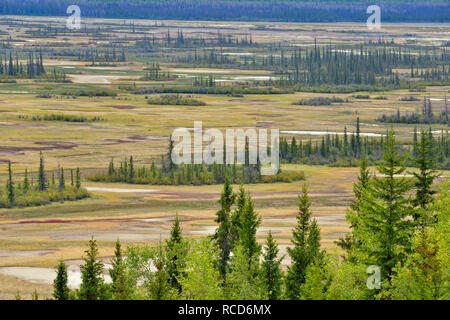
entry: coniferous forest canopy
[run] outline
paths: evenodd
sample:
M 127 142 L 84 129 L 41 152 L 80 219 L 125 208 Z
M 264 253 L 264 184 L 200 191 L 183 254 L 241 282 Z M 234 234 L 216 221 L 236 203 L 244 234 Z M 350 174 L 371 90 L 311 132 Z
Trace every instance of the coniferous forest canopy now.
M 0 1 L 0 299 L 105 300 L 388 300 L 450 300 L 449 186 L 450 166 L 449 104 L 450 100 L 450 6 L 448 1 L 376 1 L 381 8 L 381 29 L 371 30 L 366 27 L 368 1 L 171 0 L 21 0 Z M 81 28 L 71 29 L 66 26 L 67 6 L 74 4 L 81 6 Z M 173 156 L 180 146 L 180 128 L 189 148 L 182 150 L 187 163 L 178 163 Z M 242 157 L 227 155 L 224 151 L 241 138 Z M 274 163 L 263 163 L 265 157 L 277 156 L 280 165 L 270 174 L 263 173 Z M 227 129 L 237 135 L 229 142 Z M 259 146 L 266 131 L 267 145 Z
M 336 22 L 345 21 L 364 22 L 366 18 L 365 9 L 374 3 L 364 0 L 346 0 L 342 1 L 330 0 L 315 1 L 309 0 L 284 0 L 280 1 L 254 0 L 241 1 L 235 0 L 183 0 L 179 1 L 163 0 L 132 0 L 128 1 L 112 0 L 80 0 L 75 3 L 81 7 L 84 17 L 111 18 L 158 19 L 203 20 L 283 21 L 296 22 Z M 383 13 L 383 20 L 387 22 L 447 22 L 450 10 L 445 0 L 419 1 L 396 0 L 394 1 L 377 1 Z M 68 6 L 74 3 L 69 0 L 4 0 L 0 5 L 0 14 L 29 15 L 56 16 L 63 16 Z

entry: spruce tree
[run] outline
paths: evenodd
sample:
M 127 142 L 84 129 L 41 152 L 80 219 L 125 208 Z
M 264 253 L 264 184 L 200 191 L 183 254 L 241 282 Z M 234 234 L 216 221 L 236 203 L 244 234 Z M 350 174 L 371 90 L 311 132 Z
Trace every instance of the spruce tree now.
M 53 297 L 57 300 L 69 300 L 69 294 L 70 290 L 68 286 L 68 278 L 67 267 L 63 260 L 61 259 L 58 265 L 56 278 L 54 279 L 53 286 L 54 291 L 53 292 Z
M 76 170 L 76 181 L 75 185 L 76 189 L 80 189 L 81 185 L 81 181 L 80 170 L 78 167 Z
M 62 192 L 65 190 L 65 186 L 64 169 L 62 168 L 60 168 L 59 173 L 59 191 Z
M 8 178 L 6 186 L 8 202 L 10 206 L 14 206 L 15 200 L 15 195 L 14 184 L 12 178 L 12 172 L 11 165 L 11 161 L 8 161 Z
M 397 147 L 394 132 L 391 128 L 385 141 L 385 150 L 382 160 L 377 167 L 381 177 L 374 176 L 363 196 L 358 215 L 355 220 L 351 222 L 354 227 L 353 233 L 356 241 L 360 242 L 358 249 L 362 261 L 380 266 L 382 275 L 389 280 L 392 275 L 392 270 L 396 264 L 403 261 L 410 248 L 410 238 L 412 231 L 412 224 L 409 218 L 412 212 L 411 201 L 406 195 L 411 189 L 411 185 L 408 179 L 402 176 L 406 171 L 406 154 L 401 154 Z
M 356 157 L 359 158 L 361 153 L 361 147 L 360 130 L 360 121 L 359 117 L 357 117 L 356 130 Z
M 28 176 L 28 172 L 26 168 L 25 170 L 23 186 L 24 193 L 27 193 L 29 191 L 30 185 Z
M 239 231 L 241 227 L 241 216 L 242 216 L 245 209 L 246 201 L 246 195 L 245 190 L 243 185 L 241 184 L 239 188 L 239 193 L 237 194 L 236 201 L 236 208 L 233 213 L 231 217 L 231 228 L 232 246 L 239 238 Z
M 84 263 L 81 267 L 81 278 L 82 282 L 80 286 L 79 295 L 81 300 L 97 300 L 101 299 L 102 295 L 104 282 L 102 274 L 103 270 L 103 264 L 101 260 L 97 260 L 98 256 L 98 250 L 96 241 L 92 238 L 89 242 L 88 248 L 85 252 L 87 257 L 83 257 Z
M 234 204 L 236 195 L 234 194 L 228 178 L 226 177 L 222 194 L 219 202 L 221 206 L 220 210 L 216 212 L 216 216 L 215 222 L 219 224 L 219 225 L 214 235 L 214 239 L 215 239 L 220 251 L 219 258 L 218 266 L 221 276 L 225 280 L 230 256 L 231 246 L 231 227 L 230 216 L 231 208 Z
M 44 159 L 41 151 L 40 153 L 40 162 L 38 176 L 38 190 L 41 191 L 45 191 L 47 187 L 46 180 L 44 165 Z
M 366 158 L 363 158 L 360 162 L 359 174 L 357 178 L 357 182 L 353 184 L 353 192 L 355 198 L 351 201 L 350 206 L 350 210 L 348 210 L 346 214 L 346 218 L 350 223 L 350 228 L 354 228 L 353 224 L 357 221 L 355 217 L 359 214 L 359 209 L 363 200 L 363 194 L 367 188 L 370 182 L 370 171 L 369 171 Z M 340 247 L 346 251 L 349 255 L 352 248 L 355 244 L 355 240 L 352 234 L 346 234 L 345 237 L 342 237 L 335 243 Z
M 134 165 L 133 158 L 134 157 L 130 156 L 129 165 L 129 172 L 128 172 L 129 174 L 128 181 L 131 182 L 133 181 L 135 173 L 134 169 Z
M 428 133 L 423 130 L 421 130 L 420 141 L 417 145 L 417 157 L 412 158 L 419 171 L 420 172 L 413 172 L 415 179 L 416 194 L 413 204 L 421 209 L 415 211 L 413 216 L 416 222 L 424 223 L 427 217 L 423 216 L 428 212 L 425 209 L 431 204 L 433 203 L 433 196 L 436 192 L 431 189 L 435 178 L 439 176 L 436 172 L 436 166 L 434 158 L 434 149 L 432 145 L 432 142 L 429 137 Z
M 301 286 L 305 280 L 306 269 L 309 264 L 321 256 L 320 247 L 320 232 L 317 224 L 315 220 L 311 220 L 311 213 L 310 208 L 311 202 L 305 184 L 302 189 L 302 193 L 299 197 L 299 211 L 296 217 L 297 223 L 292 233 L 293 234 L 292 238 L 293 248 L 288 248 L 287 250 L 292 262 L 288 269 L 286 281 L 286 294 L 289 299 L 299 299 Z
M 271 231 L 269 231 L 264 248 L 263 258 L 262 265 L 262 270 L 265 288 L 269 300 L 276 300 L 280 299 L 281 295 L 282 275 L 283 277 L 282 271 L 280 266 L 282 261 L 283 257 L 278 258 L 279 251 L 278 246 L 276 242 L 273 238 Z
M 127 277 L 125 263 L 123 259 L 123 255 L 121 245 L 119 239 L 117 239 L 115 247 L 114 257 L 111 261 L 112 268 L 109 271 L 110 276 L 112 281 L 112 290 L 114 298 L 120 300 L 126 300 L 130 298 L 130 288 Z
M 172 287 L 180 292 L 181 290 L 181 286 L 178 281 L 178 279 L 181 273 L 180 266 L 182 259 L 181 254 L 183 254 L 181 246 L 183 240 L 182 235 L 182 228 L 181 230 L 178 214 L 177 214 L 171 229 L 170 239 L 166 241 L 167 251 L 168 257 L 167 266 L 167 270 L 169 277 L 169 282 Z
M 241 216 L 241 224 L 239 230 L 239 242 L 243 247 L 244 253 L 247 255 L 250 269 L 253 258 L 258 258 L 261 250 L 261 246 L 257 243 L 256 236 L 257 229 L 261 222 L 261 217 L 255 212 L 254 207 L 254 203 L 249 194 L 247 194 L 245 206 Z

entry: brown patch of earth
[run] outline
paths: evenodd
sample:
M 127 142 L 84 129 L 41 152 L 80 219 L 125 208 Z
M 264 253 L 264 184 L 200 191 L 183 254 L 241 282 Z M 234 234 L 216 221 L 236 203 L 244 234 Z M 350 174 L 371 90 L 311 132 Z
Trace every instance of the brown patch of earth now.
M 278 117 L 282 117 L 284 115 L 278 114 L 272 114 L 256 113 L 249 113 L 246 115 L 255 116 L 270 117 L 274 118 Z
M 27 151 L 41 151 L 59 149 L 72 149 L 78 146 L 78 144 L 70 142 L 59 141 L 55 141 L 47 142 L 44 141 L 40 142 L 35 142 L 33 143 L 42 146 L 40 147 L 28 147 L 22 146 L 24 147 L 16 146 L 0 146 L 0 153 L 7 154 L 24 154 L 20 152 Z
M 114 109 L 128 110 L 137 108 L 136 106 L 126 105 L 105 105 L 102 107 L 116 108 Z

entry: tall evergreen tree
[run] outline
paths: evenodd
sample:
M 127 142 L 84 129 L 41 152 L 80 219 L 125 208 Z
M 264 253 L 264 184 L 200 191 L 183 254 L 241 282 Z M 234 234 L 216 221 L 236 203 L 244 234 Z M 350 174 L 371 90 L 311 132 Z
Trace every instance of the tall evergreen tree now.
M 391 128 L 385 141 L 385 150 L 382 160 L 377 167 L 381 177 L 374 176 L 363 196 L 363 200 L 359 208 L 359 214 L 349 221 L 354 226 L 353 233 L 356 241 L 360 242 L 358 249 L 362 261 L 380 266 L 382 275 L 390 280 L 394 266 L 398 263 L 403 261 L 410 248 L 410 239 L 412 231 L 412 225 L 409 218 L 412 212 L 411 201 L 405 196 L 411 189 L 411 185 L 408 179 L 402 176 L 406 169 L 406 154 L 401 154 L 397 147 L 394 132 Z
M 241 216 L 241 224 L 239 230 L 239 242 L 243 247 L 244 253 L 247 255 L 250 269 L 253 258 L 258 258 L 261 250 L 261 246 L 257 243 L 256 236 L 257 229 L 261 222 L 261 217 L 255 212 L 254 207 L 254 203 L 249 194 L 247 194 L 245 206 Z
M 115 254 L 111 262 L 112 268 L 108 270 L 112 281 L 112 290 L 114 298 L 120 300 L 125 300 L 130 298 L 131 289 L 128 282 L 126 271 L 125 261 L 123 259 L 123 255 L 121 245 L 119 239 L 117 239 L 115 247 Z
M 221 275 L 224 280 L 226 279 L 226 272 L 227 272 L 231 249 L 231 227 L 230 216 L 231 208 L 234 204 L 236 195 L 234 194 L 228 178 L 226 177 L 222 194 L 219 202 L 221 206 L 220 210 L 216 212 L 216 216 L 215 222 L 219 224 L 219 225 L 214 235 L 214 238 L 220 250 L 218 266 Z
M 302 193 L 299 197 L 299 203 L 298 201 L 299 210 L 296 217 L 297 223 L 292 233 L 292 242 L 294 246 L 293 248 L 288 248 L 287 250 L 292 262 L 288 269 L 286 281 L 286 294 L 289 299 L 299 299 L 301 286 L 304 282 L 306 269 L 309 264 L 321 256 L 320 247 L 320 232 L 317 224 L 315 220 L 311 220 L 311 213 L 310 208 L 311 202 L 305 184 L 302 189 Z
M 76 180 L 75 185 L 76 189 L 80 189 L 81 185 L 81 179 L 80 170 L 78 167 L 76 170 Z
M 64 169 L 61 167 L 59 170 L 58 178 L 59 182 L 59 191 L 61 192 L 65 190 L 65 184 Z
M 278 258 L 279 251 L 278 246 L 276 242 L 273 238 L 271 231 L 269 231 L 264 248 L 263 258 L 262 265 L 262 270 L 265 288 L 269 300 L 276 300 L 280 299 L 281 295 L 282 278 L 283 274 L 280 266 L 283 259 L 283 257 Z
M 368 168 L 367 159 L 363 158 L 360 162 L 359 174 L 357 178 L 357 182 L 353 184 L 353 192 L 355 198 L 351 201 L 350 206 L 350 210 L 347 211 L 346 216 L 347 221 L 353 221 L 353 223 L 356 223 L 356 219 L 351 217 L 359 214 L 359 209 L 363 200 L 363 195 L 369 184 L 370 180 L 370 172 Z M 355 244 L 355 240 L 352 233 L 351 233 L 339 238 L 339 240 L 335 243 L 349 254 L 352 248 Z M 350 223 L 350 228 L 354 229 L 354 224 Z
M 242 216 L 245 209 L 246 201 L 246 195 L 244 186 L 241 184 L 239 188 L 239 192 L 236 197 L 236 207 L 231 217 L 231 226 L 232 246 L 239 238 L 239 231 L 241 227 L 241 216 Z
M 44 159 L 41 151 L 40 154 L 40 162 L 38 176 L 38 187 L 39 191 L 45 191 L 47 187 L 46 180 L 46 178 L 44 166 Z
M 134 178 L 135 173 L 134 169 L 134 165 L 133 158 L 134 157 L 130 156 L 129 165 L 129 169 L 128 174 L 129 172 L 129 176 L 128 178 L 129 182 L 132 182 Z
M 57 300 L 69 300 L 69 296 L 70 290 L 68 286 L 68 278 L 67 267 L 63 260 L 60 260 L 57 270 L 57 275 L 53 283 L 53 297 Z
M 15 196 L 14 183 L 12 177 L 11 161 L 8 161 L 8 178 L 6 186 L 7 195 L 8 201 L 10 206 L 14 206 L 15 200 Z
M 81 300 L 97 300 L 101 299 L 102 295 L 104 282 L 102 274 L 103 270 L 103 264 L 101 260 L 97 260 L 98 256 L 98 249 L 96 241 L 92 238 L 89 242 L 88 248 L 85 252 L 87 257 L 83 257 L 84 263 L 81 267 L 81 283 L 79 292 L 79 296 Z
M 436 170 L 436 164 L 434 158 L 434 148 L 427 132 L 422 129 L 420 137 L 420 142 L 418 143 L 416 148 L 417 152 L 417 156 L 413 158 L 414 163 L 418 168 L 420 172 L 413 172 L 415 179 L 416 195 L 413 201 L 414 205 L 420 208 L 419 210 L 415 210 L 413 216 L 416 222 L 424 223 L 427 217 L 423 216 L 430 212 L 426 210 L 427 206 L 433 203 L 433 196 L 436 192 L 431 189 L 435 178 L 439 176 Z
M 166 243 L 168 256 L 167 267 L 167 271 L 169 275 L 169 282 L 172 287 L 180 292 L 181 290 L 181 286 L 179 283 L 178 279 L 181 273 L 180 266 L 182 262 L 182 257 L 179 256 L 183 254 L 181 246 L 183 240 L 182 235 L 182 228 L 181 230 L 178 214 L 177 214 L 171 229 L 171 233 L 170 238 Z
M 26 194 L 29 190 L 30 186 L 29 178 L 28 177 L 28 173 L 27 169 L 25 169 L 24 178 L 23 186 L 23 190 Z

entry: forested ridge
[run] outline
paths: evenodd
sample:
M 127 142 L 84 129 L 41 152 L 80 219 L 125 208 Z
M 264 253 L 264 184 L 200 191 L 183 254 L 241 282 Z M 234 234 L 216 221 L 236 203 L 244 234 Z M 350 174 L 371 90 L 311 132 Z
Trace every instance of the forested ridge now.
M 359 0 L 331 1 L 291 0 L 274 1 L 258 0 L 249 0 L 245 1 L 229 0 L 210 1 L 184 0 L 173 1 L 167 0 L 132 0 L 128 1 L 116 0 L 80 0 L 75 3 L 70 0 L 4 0 L 0 5 L 0 14 L 29 15 L 56 16 L 65 16 L 67 7 L 73 4 L 79 5 L 83 16 L 89 17 L 106 18 L 166 19 L 201 20 L 233 20 L 266 21 L 319 22 L 331 22 L 344 21 L 365 22 L 367 18 L 366 8 L 375 3 Z M 418 1 L 397 0 L 393 1 L 377 1 L 381 8 L 383 21 L 390 22 L 447 22 L 450 10 L 447 2 L 442 0 L 428 1 Z

